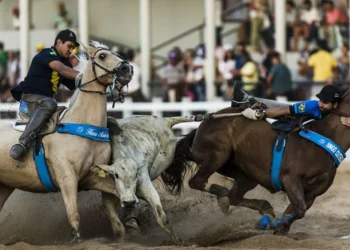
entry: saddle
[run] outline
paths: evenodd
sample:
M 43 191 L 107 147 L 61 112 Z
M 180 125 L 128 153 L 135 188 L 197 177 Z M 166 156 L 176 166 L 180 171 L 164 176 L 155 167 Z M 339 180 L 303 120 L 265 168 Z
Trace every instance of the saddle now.
M 42 137 L 49 134 L 56 132 L 59 123 L 63 118 L 67 110 L 68 109 L 64 106 L 59 106 L 56 111 L 51 117 L 47 124 L 43 127 L 41 131 L 41 132 L 37 135 Z M 16 120 L 13 125 L 13 128 L 18 131 L 23 132 L 25 129 L 30 117 L 26 114 L 22 112 L 19 112 L 19 117 L 20 115 L 21 119 Z

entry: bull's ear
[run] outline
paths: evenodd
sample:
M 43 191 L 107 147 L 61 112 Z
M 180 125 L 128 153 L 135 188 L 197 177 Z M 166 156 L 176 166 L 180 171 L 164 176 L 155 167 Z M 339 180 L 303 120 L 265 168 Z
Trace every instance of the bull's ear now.
M 112 117 L 108 116 L 107 119 L 107 127 L 110 131 L 111 135 L 120 135 L 123 131 L 119 125 L 116 119 Z
M 91 167 L 90 170 L 98 175 L 99 177 L 103 178 L 107 177 L 105 176 L 111 174 L 107 171 L 106 170 L 108 166 L 106 165 L 98 165 Z

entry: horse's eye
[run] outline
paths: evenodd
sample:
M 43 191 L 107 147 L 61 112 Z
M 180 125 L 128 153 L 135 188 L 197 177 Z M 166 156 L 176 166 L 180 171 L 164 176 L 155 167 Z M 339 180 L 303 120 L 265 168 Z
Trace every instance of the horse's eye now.
M 115 178 L 119 178 L 119 175 L 117 174 L 115 174 Z
M 102 60 L 104 60 L 106 56 L 103 52 L 102 54 L 99 55 L 99 58 Z

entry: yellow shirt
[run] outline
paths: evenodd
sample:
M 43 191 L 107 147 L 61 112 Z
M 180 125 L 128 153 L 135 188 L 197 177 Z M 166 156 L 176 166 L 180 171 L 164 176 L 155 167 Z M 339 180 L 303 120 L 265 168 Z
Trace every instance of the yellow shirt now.
M 241 73 L 244 74 L 251 75 L 249 76 L 242 76 L 242 82 L 245 83 L 254 83 L 254 85 L 250 84 L 251 85 L 245 85 L 243 86 L 243 90 L 248 91 L 250 91 L 256 88 L 257 83 L 258 85 L 259 77 L 257 67 L 255 63 L 251 62 L 246 62 L 241 69 Z
M 335 57 L 330 53 L 326 51 L 322 50 L 320 50 L 311 56 L 308 61 L 308 65 L 314 68 L 314 74 L 313 81 L 326 81 L 333 77 L 333 68 L 337 66 L 337 62 Z

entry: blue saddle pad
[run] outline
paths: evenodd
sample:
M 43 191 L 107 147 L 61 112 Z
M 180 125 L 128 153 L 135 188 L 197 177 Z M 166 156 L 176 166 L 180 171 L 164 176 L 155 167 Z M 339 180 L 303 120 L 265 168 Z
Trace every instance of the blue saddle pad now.
M 57 192 L 59 191 L 56 187 L 52 181 L 52 179 L 48 170 L 48 169 L 45 157 L 45 151 L 43 146 L 41 143 L 38 145 L 34 145 L 33 152 L 33 156 L 34 160 L 40 180 L 45 189 L 46 189 L 51 192 Z

